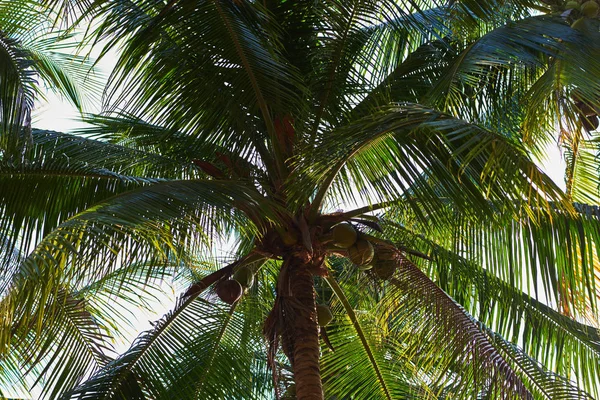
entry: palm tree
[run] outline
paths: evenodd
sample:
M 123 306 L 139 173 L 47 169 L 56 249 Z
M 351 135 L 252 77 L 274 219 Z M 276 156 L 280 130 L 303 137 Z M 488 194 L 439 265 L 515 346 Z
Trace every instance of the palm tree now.
M 120 47 L 120 56 L 105 92 L 105 113 L 88 117 L 93 127 L 77 135 L 33 129 L 16 157 L 4 141 L 0 170 L 2 266 L 0 349 L 0 388 L 40 386 L 42 398 L 110 399 L 337 398 L 528 398 L 569 399 L 598 397 L 600 343 L 597 306 L 600 215 L 595 135 L 600 98 L 599 24 L 595 7 L 531 1 L 281 1 L 119 0 L 88 2 L 44 2 L 61 22 L 67 15 L 93 27 L 87 39 Z M 117 355 L 111 345 L 127 331 L 131 307 L 157 307 L 158 292 L 171 279 L 180 292 L 172 310 Z M 563 192 L 533 162 L 556 137 L 565 151 L 567 189 Z M 229 241 L 226 257 L 214 257 L 214 246 Z

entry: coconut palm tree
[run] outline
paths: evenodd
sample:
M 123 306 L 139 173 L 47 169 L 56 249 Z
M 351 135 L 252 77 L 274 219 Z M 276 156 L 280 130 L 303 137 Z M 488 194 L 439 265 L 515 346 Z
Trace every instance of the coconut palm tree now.
M 599 23 L 595 6 L 529 1 L 288 1 L 120 0 L 85 2 L 46 2 L 59 19 L 70 16 L 93 27 L 87 38 L 121 50 L 104 96 L 105 113 L 88 117 L 92 127 L 76 135 L 33 129 L 19 160 L 3 155 L 0 173 L 2 255 L 0 391 L 16 385 L 39 388 L 39 397 L 72 399 L 429 398 L 528 398 L 569 399 L 598 397 L 600 343 L 597 306 L 600 215 L 595 131 L 600 103 Z M 132 307 L 158 308 L 165 282 L 174 282 L 178 297 L 168 313 L 134 340 L 129 349 L 118 355 L 112 345 L 129 329 Z M 567 159 L 566 190 L 561 190 L 534 162 L 557 137 Z M 227 250 L 215 256 L 217 245 Z

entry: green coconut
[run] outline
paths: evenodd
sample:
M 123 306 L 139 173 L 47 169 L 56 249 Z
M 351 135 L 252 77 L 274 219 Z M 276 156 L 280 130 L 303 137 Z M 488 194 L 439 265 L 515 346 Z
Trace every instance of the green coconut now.
M 588 25 L 587 23 L 588 19 L 581 17 L 572 23 L 571 28 L 576 29 L 574 30 L 583 31 L 581 32 L 588 30 Z
M 580 10 L 581 5 L 576 1 L 568 1 L 565 5 L 565 10 L 573 9 Z
M 373 268 L 373 264 L 371 263 L 363 265 L 358 265 L 358 269 L 364 271 L 369 270 Z
M 599 121 L 598 117 L 594 115 L 595 116 L 582 117 L 581 119 L 583 127 L 587 132 L 595 131 L 599 126 Z
M 590 0 L 583 3 L 580 10 L 583 16 L 590 18 L 591 18 L 595 17 L 598 13 L 600 6 L 594 1 Z
M 245 266 L 240 267 L 235 273 L 233 277 L 237 282 L 239 282 L 242 287 L 248 289 L 252 287 L 254 280 L 254 275 L 251 269 Z
M 287 246 L 291 246 L 295 245 L 298 241 L 298 238 L 295 232 L 287 230 L 282 229 L 279 233 L 280 236 L 284 245 Z
M 373 259 L 375 253 L 372 244 L 368 241 L 364 239 L 358 239 L 354 245 L 348 249 L 349 258 L 355 265 L 360 266 L 369 264 Z
M 357 240 L 357 233 L 355 229 L 351 224 L 347 223 L 341 223 L 334 226 L 332 230 L 332 238 L 333 244 L 341 248 L 349 248 L 354 245 Z
M 322 304 L 318 304 L 316 307 L 317 315 L 317 321 L 319 326 L 323 327 L 329 324 L 333 319 L 333 315 L 330 309 L 327 305 Z
M 233 304 L 241 297 L 243 293 L 243 289 L 241 285 L 238 281 L 231 279 L 233 280 L 228 280 L 222 281 L 217 284 L 215 289 L 216 293 L 220 299 L 224 302 L 228 304 Z
M 396 268 L 396 262 L 392 260 L 385 260 L 377 259 L 374 265 L 374 271 L 377 276 L 382 279 L 385 280 L 389 279 L 393 274 Z

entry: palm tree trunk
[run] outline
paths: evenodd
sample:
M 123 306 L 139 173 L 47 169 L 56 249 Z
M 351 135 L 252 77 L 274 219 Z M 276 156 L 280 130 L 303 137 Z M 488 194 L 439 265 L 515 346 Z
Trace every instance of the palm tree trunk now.
M 319 328 L 317 322 L 317 318 L 313 277 L 314 266 L 295 257 L 290 263 L 288 271 L 290 298 L 286 303 L 286 324 L 289 323 L 287 331 L 289 333 L 291 361 L 295 379 L 297 400 L 322 400 L 323 396 L 319 360 L 320 355 Z

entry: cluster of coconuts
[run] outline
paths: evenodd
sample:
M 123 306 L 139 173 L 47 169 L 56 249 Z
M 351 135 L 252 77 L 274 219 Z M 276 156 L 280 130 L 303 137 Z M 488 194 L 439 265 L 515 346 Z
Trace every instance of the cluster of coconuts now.
M 344 222 L 336 225 L 333 227 L 330 235 L 331 241 L 335 247 L 347 250 L 349 259 L 361 270 L 368 270 L 373 269 L 374 273 L 382 279 L 389 279 L 392 275 L 396 267 L 396 261 L 397 255 L 393 249 L 382 246 L 377 246 L 377 253 L 371 242 L 360 236 L 354 227 L 349 223 Z
M 581 14 L 581 16 L 589 18 L 593 18 L 597 16 L 600 10 L 600 6 L 597 1 L 593 0 L 579 1 L 574 0 L 570 0 L 565 2 L 563 6 L 563 10 L 573 10 Z
M 252 269 L 246 266 L 238 268 L 231 279 L 221 281 L 216 285 L 215 290 L 218 297 L 224 302 L 231 305 L 240 299 L 245 290 L 251 288 L 254 282 L 254 275 Z

